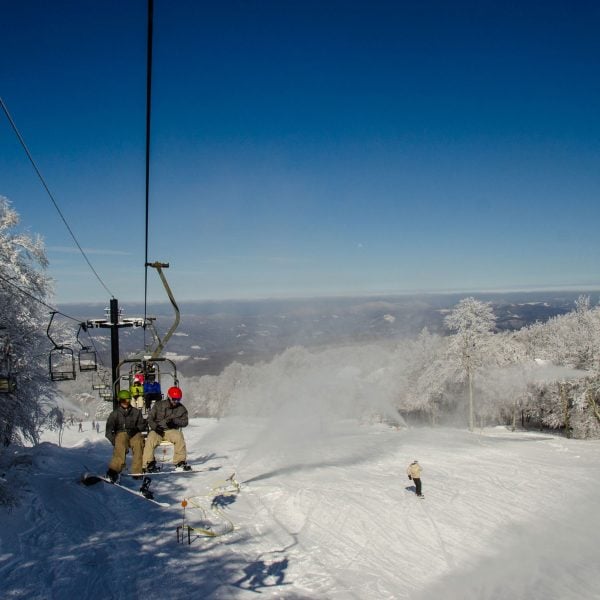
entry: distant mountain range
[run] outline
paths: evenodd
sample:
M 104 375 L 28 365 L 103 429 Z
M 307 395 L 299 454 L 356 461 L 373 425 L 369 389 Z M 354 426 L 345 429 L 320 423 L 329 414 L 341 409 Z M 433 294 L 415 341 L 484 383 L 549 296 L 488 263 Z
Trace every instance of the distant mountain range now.
M 344 297 L 305 299 L 193 302 L 180 303 L 181 321 L 177 331 L 168 343 L 167 356 L 176 360 L 179 370 L 186 375 L 219 374 L 225 366 L 235 361 L 251 364 L 267 360 L 291 346 L 319 347 L 377 341 L 395 342 L 405 337 L 414 337 L 426 326 L 431 332 L 444 333 L 443 318 L 462 298 L 471 295 L 483 301 L 492 302 L 498 330 L 514 330 L 538 321 L 544 322 L 550 318 L 573 310 L 579 292 L 523 292 L 495 294 L 437 294 L 412 296 Z M 143 329 L 121 329 L 120 346 L 122 354 L 143 349 L 144 343 Z M 157 317 L 156 326 L 162 337 L 172 324 L 173 308 L 167 304 L 149 306 L 148 315 Z M 65 311 L 89 319 L 104 318 L 104 308 L 97 304 L 80 304 L 64 307 Z M 95 330 L 93 334 L 102 353 L 106 353 L 103 362 L 109 364 L 108 330 Z M 143 316 L 143 305 L 127 304 L 122 307 L 126 317 Z M 598 293 L 589 294 L 593 305 L 598 302 Z M 151 336 L 146 332 L 147 344 L 151 343 Z

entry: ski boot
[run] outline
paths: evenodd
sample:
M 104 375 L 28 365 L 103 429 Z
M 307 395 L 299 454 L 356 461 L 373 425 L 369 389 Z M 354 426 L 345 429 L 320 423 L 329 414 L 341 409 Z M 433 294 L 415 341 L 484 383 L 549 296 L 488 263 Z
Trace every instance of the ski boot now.
M 140 493 L 146 498 L 149 499 L 153 499 L 154 497 L 153 493 L 149 490 L 150 485 L 152 480 L 148 477 L 144 477 L 142 485 L 140 489 Z
M 109 468 L 106 474 L 106 478 L 111 482 L 109 483 L 117 483 L 119 478 L 119 473 Z
M 156 473 L 160 471 L 160 467 L 157 465 L 155 460 L 154 460 L 150 462 L 149 462 L 143 470 L 144 473 Z

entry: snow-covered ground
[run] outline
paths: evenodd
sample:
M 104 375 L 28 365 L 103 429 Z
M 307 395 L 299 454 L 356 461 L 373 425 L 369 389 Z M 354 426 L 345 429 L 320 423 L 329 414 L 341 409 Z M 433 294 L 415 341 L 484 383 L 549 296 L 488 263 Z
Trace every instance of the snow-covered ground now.
M 447 429 L 397 429 L 348 421 L 280 429 L 259 419 L 225 419 L 221 421 L 194 419 L 185 431 L 190 461 L 202 472 L 153 477 L 152 487 L 157 499 L 171 503 L 171 508 L 161 508 L 105 483 L 87 487 L 78 482 L 85 470 L 105 472 L 112 448 L 104 438 L 85 423 L 83 434 L 75 426 L 65 432 L 62 448 L 57 445 L 57 432 L 48 432 L 40 446 L 10 453 L 1 470 L 9 484 L 25 479 L 20 508 L 0 509 L 0 598 L 47 599 L 95 598 L 224 599 L 264 597 L 294 599 L 387 599 L 560 600 L 600 598 L 600 573 L 597 550 L 600 527 L 600 442 L 570 440 L 545 434 L 511 432 L 501 427 L 476 433 Z M 404 470 L 415 457 L 423 466 L 424 501 L 415 498 Z M 183 499 L 188 499 L 184 522 L 194 527 L 211 527 L 218 537 L 204 537 L 193 531 L 190 542 L 178 543 L 176 529 L 184 523 Z M 233 473 L 242 486 L 238 493 L 225 479 Z M 128 477 L 124 482 L 133 488 L 140 484 Z

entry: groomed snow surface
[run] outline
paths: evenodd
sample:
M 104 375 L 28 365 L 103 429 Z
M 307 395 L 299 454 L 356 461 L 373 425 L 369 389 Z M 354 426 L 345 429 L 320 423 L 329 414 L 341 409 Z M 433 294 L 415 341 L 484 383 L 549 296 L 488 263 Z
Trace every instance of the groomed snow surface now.
M 152 488 L 158 500 L 171 502 L 172 508 L 161 508 L 103 482 L 87 487 L 78 482 L 84 470 L 105 472 L 112 448 L 103 436 L 104 422 L 98 435 L 87 422 L 81 434 L 75 425 L 66 431 L 60 448 L 56 431 L 46 433 L 41 446 L 9 452 L 1 471 L 10 485 L 25 480 L 20 507 L 0 511 L 0 597 L 4 599 L 208 599 L 265 598 L 345 600 L 421 599 L 495 599 L 560 600 L 600 598 L 598 538 L 600 531 L 600 444 L 596 441 L 576 441 L 541 433 L 511 432 L 501 427 L 473 433 L 461 430 L 420 428 L 401 429 L 352 421 L 280 428 L 267 420 L 250 419 L 194 420 L 185 430 L 189 461 L 202 471 L 153 477 Z M 192 531 L 190 543 L 178 543 L 176 530 L 183 522 L 182 499 L 188 499 L 184 523 L 222 534 L 210 538 Z M 413 458 L 421 462 L 424 500 L 418 500 L 404 471 Z M 242 486 L 239 493 L 225 480 L 233 473 Z M 140 482 L 123 477 L 124 484 L 136 489 Z

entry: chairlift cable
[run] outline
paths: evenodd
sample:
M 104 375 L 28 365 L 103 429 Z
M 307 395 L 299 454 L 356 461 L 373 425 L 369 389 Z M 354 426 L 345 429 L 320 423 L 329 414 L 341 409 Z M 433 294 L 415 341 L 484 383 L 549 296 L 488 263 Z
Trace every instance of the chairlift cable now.
M 148 0 L 147 46 L 147 74 L 146 97 L 146 142 L 145 165 L 145 264 L 144 305 L 144 323 L 146 323 L 147 315 L 148 289 L 148 262 L 149 218 L 149 194 L 150 172 L 150 153 L 151 111 L 152 71 L 153 19 L 153 0 Z M 146 340 L 146 328 L 144 325 L 144 347 Z
M 60 311 L 43 301 L 36 297 L 32 294 L 14 283 L 2 275 L 0 275 L 0 279 L 23 294 L 54 312 L 66 318 L 70 319 L 79 323 L 86 320 L 76 318 L 66 314 Z
M 7 107 L 2 98 L 0 96 L 0 104 L 15 133 L 41 182 L 63 222 L 80 252 L 90 268 L 102 286 L 113 299 L 114 296 L 97 273 L 77 239 L 59 207 L 35 162 L 25 142 L 9 112 Z

